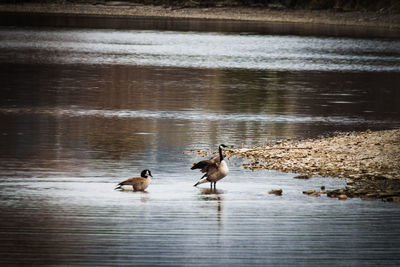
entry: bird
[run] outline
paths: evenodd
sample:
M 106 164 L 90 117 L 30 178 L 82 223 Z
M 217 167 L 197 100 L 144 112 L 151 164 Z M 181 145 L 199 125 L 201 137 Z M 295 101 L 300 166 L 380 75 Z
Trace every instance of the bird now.
M 208 160 L 204 160 L 199 162 L 195 164 L 191 167 L 192 170 L 196 169 L 200 169 L 201 173 L 205 173 L 200 179 L 194 186 L 196 186 L 203 183 L 210 182 L 210 186 L 212 190 L 214 184 L 214 190 L 216 187 L 216 183 L 223 178 L 229 173 L 229 169 L 225 160 L 224 161 L 224 156 L 222 152 L 222 148 L 228 147 L 222 143 L 219 147 L 219 156 L 216 156 Z
M 118 186 L 114 189 L 122 189 L 122 186 L 127 185 L 131 185 L 133 189 L 133 191 L 143 191 L 147 188 L 150 183 L 151 179 L 150 177 L 153 177 L 150 170 L 146 169 L 141 172 L 141 176 L 139 177 L 133 177 L 126 180 L 118 184 Z

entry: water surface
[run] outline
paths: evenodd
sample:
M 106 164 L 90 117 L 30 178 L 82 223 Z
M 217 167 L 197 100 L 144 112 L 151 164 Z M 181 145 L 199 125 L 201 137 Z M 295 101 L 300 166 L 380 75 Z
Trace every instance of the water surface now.
M 1 31 L 1 39 L 0 48 L 2 52 L 0 60 L 24 63 L 91 64 L 133 65 L 196 68 L 216 68 L 270 70 L 279 71 L 285 70 L 294 71 L 400 71 L 400 41 L 388 39 L 362 39 L 290 36 L 244 34 L 231 34 L 166 31 L 162 32 L 123 30 L 71 30 L 58 28 L 46 30 L 42 29 L 19 30 L 13 29 Z
M 4 265 L 147 265 L 192 266 L 257 265 L 336 266 L 341 264 L 356 266 L 398 266 L 400 262 L 399 204 L 353 199 L 342 201 L 325 197 L 315 198 L 301 194 L 303 190 L 318 189 L 323 185 L 330 189 L 345 186 L 345 179 L 315 177 L 310 180 L 292 179 L 296 174 L 271 171 L 251 172 L 242 168 L 239 159 L 229 159 L 230 175 L 217 184 L 217 191 L 208 190 L 208 185 L 192 186 L 202 174 L 190 170 L 191 163 L 203 159 L 192 153 L 183 153 L 191 149 L 216 148 L 221 143 L 236 146 L 250 146 L 287 138 L 309 138 L 341 131 L 400 128 L 399 62 L 400 42 L 395 39 L 359 39 L 355 38 L 249 34 L 144 30 L 120 30 L 57 28 L 6 28 L 0 28 L 0 262 Z M 117 182 L 141 172 L 145 167 L 153 171 L 154 181 L 144 193 L 114 191 Z M 269 195 L 268 190 L 283 188 L 283 196 Z

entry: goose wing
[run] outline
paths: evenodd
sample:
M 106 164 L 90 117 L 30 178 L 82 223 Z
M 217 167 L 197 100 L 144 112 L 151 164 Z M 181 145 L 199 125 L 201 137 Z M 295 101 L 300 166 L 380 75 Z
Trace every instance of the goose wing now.
M 204 160 L 197 163 L 191 167 L 192 171 L 194 169 L 201 169 L 199 170 L 203 173 L 209 172 L 210 170 L 215 168 L 217 171 L 220 160 L 220 159 L 219 155 L 208 160 Z
M 119 186 L 126 185 L 132 185 L 137 184 L 144 183 L 146 178 L 138 177 L 134 177 L 130 178 L 118 184 Z
M 218 172 L 220 164 L 220 162 L 218 161 L 213 164 L 208 166 L 207 171 L 206 170 L 207 177 L 213 177 L 214 174 Z

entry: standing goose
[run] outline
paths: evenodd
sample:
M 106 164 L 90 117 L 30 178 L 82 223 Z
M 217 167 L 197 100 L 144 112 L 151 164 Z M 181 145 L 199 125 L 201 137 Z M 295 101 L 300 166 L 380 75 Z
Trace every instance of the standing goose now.
M 223 178 L 229 173 L 229 169 L 222 153 L 222 148 L 228 147 L 222 143 L 219 147 L 219 156 L 214 157 L 208 160 L 201 161 L 194 165 L 191 169 L 200 169 L 201 173 L 205 173 L 200 179 L 194 186 L 204 183 L 209 182 L 212 189 L 214 183 L 214 190 L 216 187 L 216 182 Z
M 150 177 L 154 177 L 151 174 L 150 170 L 146 169 L 141 172 L 141 177 L 133 177 L 126 180 L 118 184 L 118 186 L 114 189 L 122 189 L 122 186 L 127 185 L 131 185 L 134 191 L 143 191 L 147 188 L 150 183 L 151 179 Z

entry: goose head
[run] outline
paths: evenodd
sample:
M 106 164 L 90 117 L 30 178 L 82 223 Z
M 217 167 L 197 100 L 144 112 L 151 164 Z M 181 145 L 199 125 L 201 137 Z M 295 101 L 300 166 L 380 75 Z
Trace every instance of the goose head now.
M 150 170 L 146 169 L 141 172 L 141 177 L 145 178 L 149 178 L 147 177 L 149 176 L 153 177 Z
M 226 148 L 227 146 L 223 144 L 219 145 L 219 150 L 220 162 L 222 162 L 224 158 L 224 156 L 222 152 L 222 148 Z

